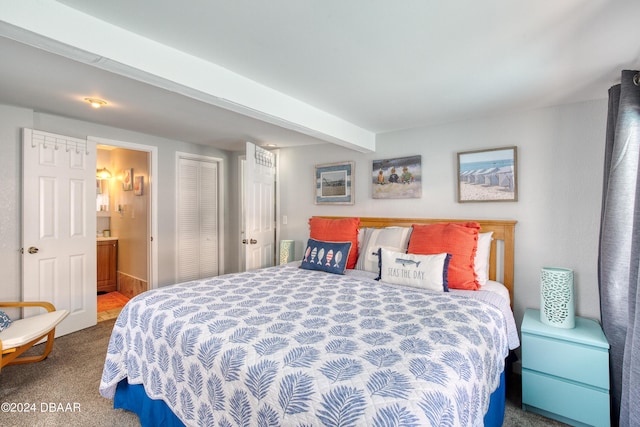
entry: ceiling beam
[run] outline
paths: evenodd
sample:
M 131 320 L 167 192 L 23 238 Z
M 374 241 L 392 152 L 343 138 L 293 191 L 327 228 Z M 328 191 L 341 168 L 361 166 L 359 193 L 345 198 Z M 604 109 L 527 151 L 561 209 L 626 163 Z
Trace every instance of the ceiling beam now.
M 4 3 L 0 13 L 0 35 L 83 63 L 223 108 L 272 124 L 364 153 L 374 152 L 376 135 L 372 132 L 229 70 L 220 66 L 138 35 L 52 0 L 12 0 Z

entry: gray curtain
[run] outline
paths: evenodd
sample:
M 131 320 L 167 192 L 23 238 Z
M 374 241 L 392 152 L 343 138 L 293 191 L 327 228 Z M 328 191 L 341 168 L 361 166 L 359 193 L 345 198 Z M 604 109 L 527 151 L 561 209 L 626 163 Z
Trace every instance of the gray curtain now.
M 638 288 L 640 260 L 640 73 L 636 71 L 623 71 L 620 84 L 609 88 L 609 107 L 606 136 L 603 193 L 598 270 L 602 325 L 610 346 L 611 396 L 612 426 L 639 426 L 640 422 L 640 303 L 638 297 Z

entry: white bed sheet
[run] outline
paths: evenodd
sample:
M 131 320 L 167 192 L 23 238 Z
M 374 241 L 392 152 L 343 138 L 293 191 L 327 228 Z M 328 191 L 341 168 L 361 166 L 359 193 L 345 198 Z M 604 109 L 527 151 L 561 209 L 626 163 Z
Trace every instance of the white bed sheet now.
M 495 281 L 490 280 L 484 285 L 482 285 L 481 290 L 496 293 L 498 294 L 508 302 L 510 302 L 510 297 L 508 289 L 502 283 Z

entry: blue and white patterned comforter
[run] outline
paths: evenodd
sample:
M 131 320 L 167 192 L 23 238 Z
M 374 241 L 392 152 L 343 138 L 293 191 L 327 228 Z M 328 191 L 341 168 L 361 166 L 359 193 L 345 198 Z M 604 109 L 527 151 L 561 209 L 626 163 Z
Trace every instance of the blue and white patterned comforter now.
M 472 426 L 481 425 L 492 392 L 497 388 L 508 350 L 518 343 L 509 343 L 508 321 L 501 310 L 479 300 L 452 293 L 438 293 L 394 286 L 355 277 L 303 270 L 291 264 L 244 273 L 234 274 L 152 290 L 132 299 L 123 309 L 113 328 L 99 391 L 104 397 L 113 398 L 118 381 L 127 378 L 130 384 L 143 384 L 149 397 L 163 400 L 186 425 L 228 426 L 390 426 Z

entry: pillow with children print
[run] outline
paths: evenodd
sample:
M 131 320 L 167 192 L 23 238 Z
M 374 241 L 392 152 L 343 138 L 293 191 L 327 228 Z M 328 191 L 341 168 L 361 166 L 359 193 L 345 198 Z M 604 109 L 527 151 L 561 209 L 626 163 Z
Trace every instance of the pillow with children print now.
M 387 283 L 405 285 L 425 289 L 443 292 L 448 292 L 447 277 L 448 266 L 451 255 L 444 253 L 429 255 L 421 255 L 409 254 L 386 250 L 383 247 L 380 252 L 381 265 L 380 270 L 380 280 Z
M 309 239 L 303 255 L 303 259 L 299 268 L 310 270 L 318 270 L 336 274 L 344 274 L 352 246 L 352 242 L 329 242 L 312 239 Z

